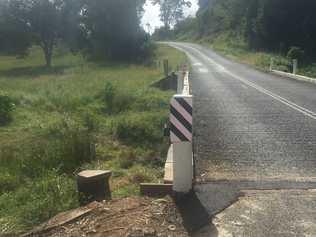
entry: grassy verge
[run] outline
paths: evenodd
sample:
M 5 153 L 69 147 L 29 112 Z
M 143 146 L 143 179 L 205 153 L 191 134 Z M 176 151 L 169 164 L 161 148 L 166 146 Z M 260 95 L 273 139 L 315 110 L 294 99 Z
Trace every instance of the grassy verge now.
M 0 234 L 24 231 L 60 212 L 78 206 L 78 199 L 75 182 L 75 174 L 82 169 L 109 169 L 113 171 L 111 185 L 114 197 L 121 197 L 138 194 L 137 183 L 157 181 L 162 177 L 162 166 L 167 147 L 167 141 L 163 139 L 162 129 L 168 115 L 168 102 L 173 92 L 165 91 L 150 87 L 153 82 L 163 77 L 163 70 L 154 66 L 147 66 L 128 64 L 105 63 L 101 64 L 88 62 L 78 55 L 73 55 L 61 50 L 55 52 L 53 69 L 42 68 L 43 59 L 39 49 L 34 48 L 26 59 L 20 59 L 0 55 L 0 93 L 7 94 L 15 105 L 11 122 L 0 127 Z M 158 46 L 156 60 L 169 59 L 173 68 L 185 61 L 185 55 L 167 46 Z
M 284 55 L 272 52 L 258 51 L 254 51 L 250 50 L 245 41 L 242 37 L 239 37 L 231 33 L 227 32 L 219 34 L 215 37 L 203 38 L 202 39 L 196 38 L 193 41 L 200 43 L 206 46 L 210 47 L 216 51 L 232 60 L 243 63 L 251 65 L 261 70 L 267 71 L 270 66 L 270 62 L 271 58 L 274 58 L 275 65 L 275 69 L 287 72 L 292 72 L 292 64 L 288 58 Z M 298 74 L 316 78 L 316 63 L 312 63 L 306 64 L 299 64 Z M 181 40 L 188 41 L 192 41 L 192 37 L 188 36 L 182 36 Z

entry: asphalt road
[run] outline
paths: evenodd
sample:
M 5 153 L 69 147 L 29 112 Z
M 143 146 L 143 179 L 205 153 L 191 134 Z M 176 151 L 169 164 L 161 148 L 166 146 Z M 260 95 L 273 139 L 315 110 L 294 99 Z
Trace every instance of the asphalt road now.
M 214 225 L 199 236 L 316 236 L 316 192 L 312 191 L 316 189 L 316 85 L 291 79 L 284 78 L 256 70 L 249 66 L 233 62 L 200 45 L 185 43 L 168 43 L 172 46 L 185 52 L 189 57 L 192 67 L 191 75 L 194 99 L 193 105 L 194 155 L 196 163 L 196 172 L 199 183 L 196 187 L 196 191 L 202 204 L 213 218 Z M 244 194 L 249 192 L 252 194 L 245 197 Z M 273 193 L 267 194 L 267 189 Z
M 194 133 L 195 156 L 197 164 L 197 173 L 203 181 L 223 180 L 271 180 L 316 181 L 316 85 L 310 83 L 297 81 L 272 75 L 255 70 L 248 66 L 233 62 L 222 57 L 210 50 L 198 45 L 183 43 L 171 44 L 184 51 L 188 54 L 193 68 L 191 76 L 193 85 L 194 103 Z

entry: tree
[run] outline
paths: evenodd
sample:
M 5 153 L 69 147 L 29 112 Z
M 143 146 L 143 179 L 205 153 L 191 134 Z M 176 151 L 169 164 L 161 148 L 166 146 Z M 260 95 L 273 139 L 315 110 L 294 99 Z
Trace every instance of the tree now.
M 32 43 L 32 39 L 31 34 L 29 30 L 26 26 L 26 23 L 18 18 L 17 17 L 19 14 L 19 9 L 11 6 L 14 4 L 7 0 L 2 0 L 4 1 L 0 1 L 0 52 L 11 54 L 24 55 L 26 54 L 28 49 Z
M 65 44 L 73 51 L 80 51 L 96 59 L 131 60 L 136 61 L 146 59 L 152 55 L 153 48 L 149 36 L 140 26 L 140 19 L 143 13 L 143 6 L 146 0 L 42 0 L 0 0 L 4 7 L 7 7 L 11 17 L 6 16 L 5 11 L 0 11 L 0 33 L 6 32 L 0 35 L 0 42 L 9 42 L 6 26 L 9 18 L 13 22 L 9 28 L 15 33 L 20 32 L 24 36 L 30 36 L 31 43 L 36 43 L 42 48 L 47 66 L 51 67 L 54 48 L 59 42 Z M 29 41 L 24 40 L 20 42 L 20 48 L 27 49 L 30 45 Z M 19 40 L 16 35 L 11 34 L 15 40 Z
M 42 48 L 44 54 L 47 68 L 50 67 L 52 63 L 52 58 L 54 47 L 61 38 L 62 38 L 65 27 L 65 20 L 66 14 L 64 14 L 65 9 L 71 2 L 71 0 L 8 0 L 8 11 L 12 20 L 11 26 L 10 30 L 19 31 L 21 36 L 25 39 L 26 35 L 30 35 L 34 42 Z M 25 47 L 30 45 L 24 39 Z M 18 40 L 17 35 L 13 39 Z
M 56 45 L 57 41 L 60 36 L 62 19 L 61 19 L 64 2 L 60 0 L 52 0 L 54 1 L 46 0 L 28 0 L 29 7 L 28 16 L 29 23 L 31 30 L 35 35 L 38 43 L 43 50 L 46 62 L 46 66 L 50 67 L 51 65 L 52 58 L 54 46 Z
M 250 49 L 261 50 L 270 50 L 285 53 L 293 46 L 299 47 L 304 51 L 306 56 L 316 58 L 316 1 L 306 0 L 207 0 L 199 0 L 200 8 L 198 12 L 196 21 L 197 23 L 195 27 L 200 37 L 215 37 L 221 34 L 228 41 L 235 43 L 237 39 L 243 45 L 245 41 Z
M 161 20 L 164 24 L 164 28 L 166 29 L 170 29 L 170 28 L 181 20 L 182 20 L 184 16 L 183 9 L 186 6 L 191 7 L 191 2 L 186 0 L 152 0 L 153 4 L 159 4 L 160 8 L 160 16 Z
M 145 1 L 143 0 L 106 0 L 85 0 L 82 10 L 82 18 L 80 23 L 83 40 L 86 42 L 83 46 L 88 53 L 93 57 L 97 59 L 102 59 L 107 58 L 115 60 L 136 60 L 140 59 L 146 55 L 150 49 L 149 38 L 140 26 L 140 18 L 142 14 L 142 8 Z

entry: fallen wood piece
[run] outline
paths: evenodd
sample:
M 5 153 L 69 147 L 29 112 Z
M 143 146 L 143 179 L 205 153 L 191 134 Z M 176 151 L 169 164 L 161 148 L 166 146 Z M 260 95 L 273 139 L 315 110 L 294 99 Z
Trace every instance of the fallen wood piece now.
M 21 236 L 24 237 L 33 236 L 33 235 L 42 233 L 47 232 L 53 229 L 64 225 L 73 222 L 82 217 L 88 214 L 93 210 L 98 207 L 98 203 L 95 202 L 91 203 L 87 206 L 72 210 L 60 213 L 51 219 L 47 222 L 41 225 L 32 231 L 27 233 Z

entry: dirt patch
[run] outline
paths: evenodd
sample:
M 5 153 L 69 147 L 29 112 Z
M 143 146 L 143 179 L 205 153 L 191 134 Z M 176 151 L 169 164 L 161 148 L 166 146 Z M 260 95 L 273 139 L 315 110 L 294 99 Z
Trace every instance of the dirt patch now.
M 51 220 L 37 228 L 33 231 L 23 236 L 27 237 L 37 237 L 82 236 L 101 237 L 99 236 L 116 237 L 120 236 L 133 237 L 187 237 L 189 236 L 183 225 L 183 221 L 172 199 L 168 197 L 161 199 L 142 198 L 138 197 L 119 199 L 101 203 L 93 203 L 88 206 L 60 214 Z M 75 216 L 76 218 L 72 220 L 65 221 L 65 216 Z M 54 223 L 53 227 L 48 223 Z M 82 215 L 77 214 L 82 212 Z

